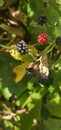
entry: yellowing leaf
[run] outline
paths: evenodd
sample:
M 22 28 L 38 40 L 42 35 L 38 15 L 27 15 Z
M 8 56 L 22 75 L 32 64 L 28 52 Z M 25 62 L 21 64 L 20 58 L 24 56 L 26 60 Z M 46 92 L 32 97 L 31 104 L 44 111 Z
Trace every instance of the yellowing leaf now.
M 30 51 L 34 56 L 38 54 L 36 53 L 38 53 L 36 47 L 35 49 L 34 45 L 28 45 L 28 47 L 30 50 Z
M 22 60 L 21 56 L 16 47 L 12 48 L 10 53 L 13 58 L 17 60 Z
M 21 81 L 24 76 L 26 72 L 26 68 L 29 64 L 29 62 L 25 62 L 27 63 L 23 63 L 20 65 L 16 66 L 13 70 L 13 71 L 16 75 L 15 81 L 16 83 L 20 81 L 20 79 Z

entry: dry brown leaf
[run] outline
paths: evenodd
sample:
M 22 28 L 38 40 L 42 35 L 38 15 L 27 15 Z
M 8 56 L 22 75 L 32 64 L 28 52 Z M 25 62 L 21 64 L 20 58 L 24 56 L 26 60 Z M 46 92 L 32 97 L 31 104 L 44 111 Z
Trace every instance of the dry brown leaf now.
M 18 28 L 12 27 L 6 24 L 2 23 L 1 25 L 0 23 L 0 28 L 2 28 L 10 33 L 13 33 L 17 35 L 17 36 L 24 37 L 25 33 L 24 29 L 22 28 Z
M 13 17 L 14 18 L 19 21 L 22 22 L 26 27 L 27 23 L 27 17 L 23 11 L 19 8 L 18 10 L 13 9 L 15 8 L 11 8 L 9 9 L 10 13 Z

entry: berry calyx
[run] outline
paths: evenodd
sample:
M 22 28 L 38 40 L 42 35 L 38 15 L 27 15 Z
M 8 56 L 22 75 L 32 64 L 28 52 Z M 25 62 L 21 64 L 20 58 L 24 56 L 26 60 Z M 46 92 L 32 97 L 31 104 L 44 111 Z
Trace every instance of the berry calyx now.
M 21 55 L 28 53 L 28 48 L 26 42 L 23 40 L 19 41 L 19 43 L 17 45 L 17 49 Z
M 43 33 L 42 33 L 37 36 L 37 40 L 39 44 L 43 44 L 47 42 L 48 40 L 48 35 Z
M 61 36 L 58 36 L 56 39 L 56 45 L 61 46 Z
M 43 26 L 43 24 L 47 22 L 47 19 L 45 15 L 41 15 L 38 20 L 39 24 Z

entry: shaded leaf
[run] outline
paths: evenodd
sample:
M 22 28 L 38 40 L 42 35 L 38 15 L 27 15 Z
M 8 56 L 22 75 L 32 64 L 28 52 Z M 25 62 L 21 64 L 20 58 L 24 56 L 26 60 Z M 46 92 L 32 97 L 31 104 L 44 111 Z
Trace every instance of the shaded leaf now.
M 56 97 L 51 100 L 46 104 L 46 108 L 51 112 L 51 114 L 57 117 L 61 117 L 61 99 L 59 95 L 60 94 L 56 94 Z
M 15 92 L 17 95 L 17 89 L 16 84 L 14 80 L 13 70 L 14 66 L 18 65 L 20 63 L 18 62 L 11 57 L 10 54 L 5 52 L 6 53 L 2 52 L 4 53 L 0 52 L 0 94 L 4 96 L 4 98 L 10 98 Z
M 31 107 L 32 109 L 31 108 L 28 114 L 23 114 L 21 117 L 21 129 L 23 130 L 27 130 L 25 129 L 30 130 L 31 130 L 33 123 L 33 119 L 40 120 L 41 117 L 40 114 L 42 104 L 41 99 L 41 95 L 38 99 L 34 99 L 33 103 L 29 104 L 30 106 L 28 107 Z M 33 109 L 32 106 L 33 105 Z M 35 96 L 36 96 L 36 95 L 35 94 Z M 33 96 L 32 97 L 33 99 Z
M 61 120 L 60 119 L 48 118 L 45 122 L 45 124 L 46 130 L 61 130 Z
M 16 0 L 9 0 L 11 1 L 4 0 L 4 4 L 3 5 L 0 9 L 0 10 L 4 10 L 8 8 L 9 7 L 10 7 L 18 1 L 19 0 L 14 1 Z

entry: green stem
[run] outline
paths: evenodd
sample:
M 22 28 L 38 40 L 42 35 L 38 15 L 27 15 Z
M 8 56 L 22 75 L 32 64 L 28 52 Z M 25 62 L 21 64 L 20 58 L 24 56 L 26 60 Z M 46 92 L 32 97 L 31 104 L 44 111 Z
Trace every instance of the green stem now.
M 60 61 L 61 61 L 61 55 L 58 60 L 52 65 L 52 68 L 54 68 L 56 64 Z
M 36 61 L 36 59 L 33 54 L 29 51 L 29 56 L 30 54 L 35 61 Z
M 55 46 L 55 44 L 53 44 L 52 49 L 51 47 L 48 51 L 48 53 L 52 51 Z
M 0 43 L 0 47 L 7 48 L 5 49 L 10 49 L 10 47 L 9 46 L 5 46 L 1 44 Z
M 39 57 L 40 58 L 35 61 L 39 61 L 41 56 L 47 54 L 52 51 L 52 50 L 55 46 L 54 42 L 51 42 L 47 48 L 40 53 Z

